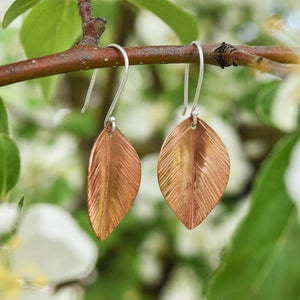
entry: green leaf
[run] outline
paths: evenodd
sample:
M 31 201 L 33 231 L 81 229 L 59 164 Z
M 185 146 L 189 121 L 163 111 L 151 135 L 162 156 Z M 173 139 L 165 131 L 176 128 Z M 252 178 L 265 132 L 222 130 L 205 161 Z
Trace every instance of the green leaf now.
M 16 145 L 13 140 L 4 134 L 0 134 L 0 199 L 17 183 L 20 172 L 20 158 L 19 151 Z
M 2 23 L 2 27 L 5 28 L 13 21 L 19 16 L 24 13 L 31 8 L 41 1 L 42 0 L 17 0 L 13 2 L 6 12 L 3 19 Z
M 9 135 L 8 117 L 7 111 L 3 101 L 1 97 L 0 98 L 0 133 L 5 133 L 3 134 Z
M 58 81 L 58 76 L 50 76 L 52 77 L 47 77 L 41 78 L 36 80 L 40 85 L 42 92 L 43 95 L 46 100 L 47 100 L 51 99 L 51 95 L 52 95 L 55 89 L 56 85 Z
M 234 238 L 231 247 L 225 255 L 221 264 L 215 273 L 208 287 L 208 300 L 230 300 L 234 299 L 253 300 L 264 300 L 268 299 L 277 300 L 287 299 L 292 300 L 298 300 L 300 295 L 300 262 L 299 258 L 300 248 L 300 230 L 297 220 L 297 211 L 286 190 L 284 180 L 285 172 L 288 165 L 293 148 L 299 140 L 299 134 L 284 139 L 278 144 L 260 172 L 253 193 L 252 203 L 248 215 L 244 220 Z
M 18 200 L 17 205 L 18 209 L 21 211 L 22 211 L 24 204 L 25 197 L 23 194 L 22 197 Z
M 105 17 L 105 18 L 110 26 L 111 27 L 116 18 L 115 17 L 118 11 L 119 3 L 118 1 L 104 0 L 94 0 L 93 3 L 93 15 L 96 17 Z
M 263 86 L 259 91 L 255 100 L 255 109 L 257 113 L 257 114 L 262 121 L 271 126 L 274 126 L 272 119 L 272 108 L 273 102 L 279 86 L 281 81 L 275 80 Z
M 75 0 L 45 0 L 33 8 L 24 21 L 20 35 L 22 44 L 26 53 L 27 57 L 35 57 L 54 53 L 65 50 L 73 44 L 80 34 L 81 28 L 81 22 L 79 17 L 77 4 Z
M 20 36 L 21 42 L 28 58 L 37 57 L 62 51 L 71 47 L 80 35 L 81 29 L 81 21 L 78 12 L 77 2 L 74 0 L 45 0 L 34 6 L 24 21 L 21 29 Z M 49 98 L 54 86 L 55 79 L 56 77 L 49 77 L 40 79 L 39 81 L 42 86 L 44 95 Z
M 198 38 L 199 33 L 199 29 L 198 24 L 195 17 L 180 8 L 171 2 L 167 0 L 127 0 L 136 5 L 144 8 L 150 11 L 156 15 L 166 23 L 170 26 L 180 39 L 182 43 L 190 43 L 194 40 Z M 151 30 L 149 27 L 149 34 L 151 34 Z

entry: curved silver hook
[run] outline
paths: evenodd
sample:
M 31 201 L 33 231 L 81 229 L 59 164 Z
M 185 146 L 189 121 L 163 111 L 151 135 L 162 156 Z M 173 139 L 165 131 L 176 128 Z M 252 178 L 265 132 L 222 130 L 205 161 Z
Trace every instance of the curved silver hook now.
M 122 91 L 123 91 L 125 85 L 128 77 L 129 65 L 129 60 L 126 52 L 120 45 L 116 44 L 110 44 L 106 47 L 110 47 L 118 49 L 122 54 L 124 58 L 124 64 L 125 68 L 120 85 L 115 95 L 111 105 L 108 111 L 104 121 L 104 125 L 105 127 L 108 123 L 112 123 L 112 128 L 110 132 L 111 133 L 114 131 L 115 127 L 115 118 L 111 116 L 114 109 Z M 92 91 L 94 87 L 95 82 L 98 70 L 99 69 L 95 69 L 93 73 L 89 87 L 85 98 L 84 105 L 81 110 L 83 114 L 87 109 L 89 105 L 90 100 Z
M 106 47 L 110 47 L 118 49 L 122 54 L 124 58 L 124 63 L 125 69 L 123 73 L 122 79 L 119 87 L 115 95 L 111 105 L 108 111 L 104 121 L 104 126 L 111 122 L 110 119 L 113 111 L 122 92 L 126 83 L 128 77 L 129 65 L 129 61 L 128 56 L 126 52 L 120 45 L 116 44 L 110 44 Z M 112 132 L 114 130 L 111 130 L 111 134 Z
M 81 110 L 81 113 L 84 113 L 87 109 L 89 105 L 91 97 L 92 89 L 93 91 L 94 86 L 98 71 L 98 69 L 94 69 L 90 83 L 88 89 L 85 99 L 84 104 Z
M 197 114 L 196 108 L 198 101 L 202 84 L 203 79 L 204 67 L 204 57 L 202 48 L 199 42 L 198 41 L 194 41 L 190 44 L 196 45 L 199 53 L 199 75 L 195 94 L 191 111 L 191 115 L 193 116 L 193 125 L 191 126 L 196 126 L 197 116 L 198 112 Z M 185 68 L 184 87 L 184 104 L 183 115 L 185 115 L 187 109 L 188 103 L 188 90 L 189 70 L 189 64 L 186 64 Z

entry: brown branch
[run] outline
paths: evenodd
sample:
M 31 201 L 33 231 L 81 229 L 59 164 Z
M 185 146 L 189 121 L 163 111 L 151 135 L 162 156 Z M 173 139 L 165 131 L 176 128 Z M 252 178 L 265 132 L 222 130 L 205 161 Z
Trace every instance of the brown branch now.
M 89 44 L 97 46 L 100 38 L 105 29 L 106 20 L 103 18 L 99 17 L 95 19 L 93 16 L 92 11 L 92 7 L 91 0 L 78 0 L 79 14 L 82 20 L 82 38 L 81 43 L 84 44 Z
M 263 72 L 270 73 L 279 77 L 285 78 L 293 71 L 294 67 L 292 66 L 286 66 L 279 62 L 264 58 L 263 55 L 257 55 L 251 54 L 251 48 L 249 47 L 248 53 L 244 50 L 240 50 L 233 46 L 229 44 L 223 42 L 214 52 L 216 53 L 215 57 L 218 62 L 222 68 L 230 66 L 238 66 L 238 65 L 252 68 Z M 299 62 L 299 56 L 296 55 L 294 59 L 295 59 L 295 63 Z M 279 49 L 282 50 L 282 48 Z
M 230 56 L 229 55 L 228 60 L 232 60 L 232 64 L 236 66 L 238 65 L 248 67 L 259 70 L 260 71 L 272 74 L 284 79 L 285 78 L 289 76 L 294 70 L 294 66 L 287 66 L 282 64 L 262 57 L 263 56 L 257 56 L 246 52 L 236 50 L 236 51 L 232 52 Z
M 58 74 L 89 69 L 109 67 L 123 65 L 123 58 L 118 50 L 111 48 L 100 48 L 95 46 L 84 44 L 80 44 L 68 50 L 60 53 L 22 61 L 6 65 L 0 67 L 0 86 L 6 85 L 31 79 Z M 227 45 L 223 51 L 219 50 L 225 44 L 202 44 L 205 63 L 223 67 L 232 65 L 236 66 L 238 65 L 250 67 L 282 77 L 286 77 L 292 69 L 286 64 L 299 64 L 298 48 L 293 49 L 282 47 L 237 46 Z M 125 48 L 131 65 L 154 64 L 185 63 L 193 63 L 199 60 L 198 53 L 196 47 L 192 45 L 182 45 L 178 46 L 161 46 L 135 47 Z M 234 51 L 229 50 L 233 47 Z

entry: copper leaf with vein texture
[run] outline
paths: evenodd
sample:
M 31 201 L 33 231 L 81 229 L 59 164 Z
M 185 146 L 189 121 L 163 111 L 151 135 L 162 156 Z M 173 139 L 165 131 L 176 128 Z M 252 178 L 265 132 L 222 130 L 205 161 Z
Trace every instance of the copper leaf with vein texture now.
M 95 141 L 90 157 L 89 163 L 87 189 L 87 202 L 89 218 L 92 228 L 99 240 L 103 241 L 116 227 L 129 211 L 135 199 L 139 189 L 141 177 L 141 166 L 139 158 L 135 150 L 117 127 L 111 135 L 109 134 L 110 126 L 106 126 Z
M 158 179 L 161 191 L 167 202 L 176 215 L 188 229 L 193 229 L 203 221 L 219 201 L 225 190 L 229 178 L 230 166 L 229 156 L 223 143 L 217 134 L 203 121 L 198 118 L 196 129 L 191 129 L 192 117 L 190 117 L 177 126 L 167 137 L 162 147 L 159 158 L 158 167 Z

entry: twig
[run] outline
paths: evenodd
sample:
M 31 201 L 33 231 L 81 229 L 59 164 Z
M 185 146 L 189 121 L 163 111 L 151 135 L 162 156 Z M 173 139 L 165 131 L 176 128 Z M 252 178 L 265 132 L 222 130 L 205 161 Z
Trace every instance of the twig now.
M 108 67 L 123 65 L 123 57 L 117 50 L 110 48 L 101 48 L 86 44 L 80 44 L 64 52 L 42 57 L 34 58 L 6 65 L 0 67 L 0 86 L 41 77 L 76 71 Z M 221 52 L 220 47 L 225 44 L 202 44 L 205 63 L 223 67 L 232 65 L 236 66 L 239 65 L 253 68 L 279 76 L 284 77 L 291 71 L 291 67 L 285 64 L 299 64 L 299 58 L 297 54 L 300 48 L 270 47 L 248 46 L 228 46 Z M 154 64 L 187 63 L 193 63 L 198 61 L 198 53 L 195 46 L 191 45 L 182 45 L 178 46 L 161 46 L 135 47 L 125 48 L 131 65 Z M 227 50 L 232 47 L 236 50 L 234 51 Z M 224 59 L 220 64 L 221 54 Z M 263 59 L 258 58 L 263 56 Z
M 215 57 L 218 62 L 222 68 L 227 67 L 232 65 L 237 67 L 238 65 L 252 68 L 264 72 L 270 73 L 277 76 L 281 78 L 285 78 L 295 69 L 291 66 L 287 66 L 272 60 L 265 58 L 261 55 L 260 56 L 249 53 L 242 50 L 239 50 L 235 47 L 229 44 L 223 42 L 215 51 Z M 299 62 L 299 56 L 295 57 L 295 61 Z
M 100 38 L 105 29 L 106 20 L 103 18 L 99 17 L 95 19 L 93 16 L 92 11 L 92 7 L 91 0 L 78 0 L 79 14 L 82 20 L 82 38 L 81 43 L 84 44 L 89 44 L 97 46 Z

